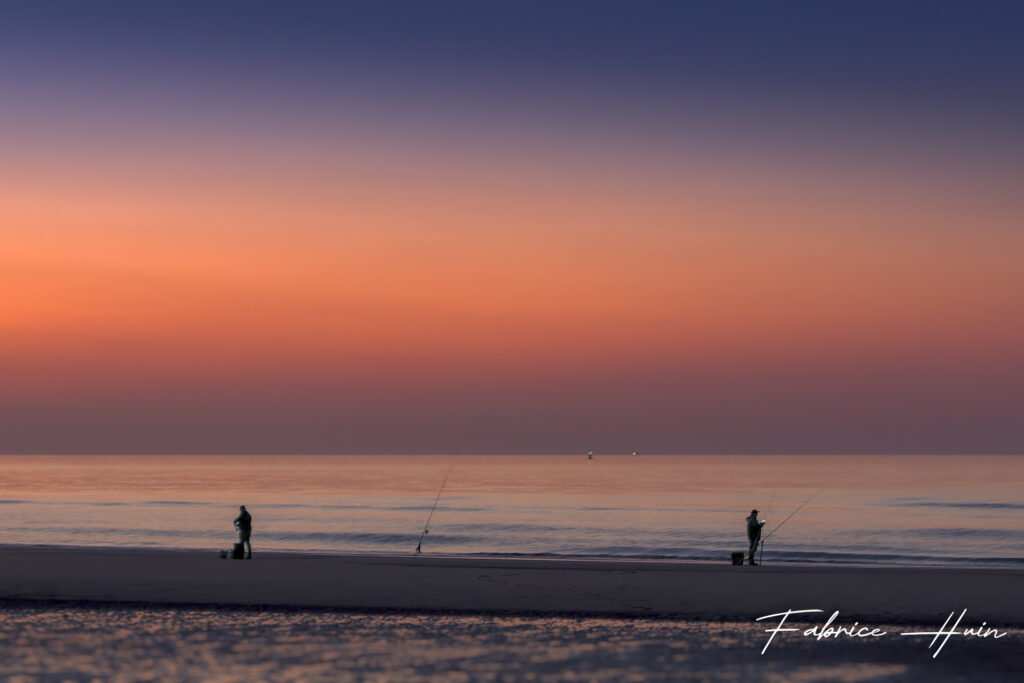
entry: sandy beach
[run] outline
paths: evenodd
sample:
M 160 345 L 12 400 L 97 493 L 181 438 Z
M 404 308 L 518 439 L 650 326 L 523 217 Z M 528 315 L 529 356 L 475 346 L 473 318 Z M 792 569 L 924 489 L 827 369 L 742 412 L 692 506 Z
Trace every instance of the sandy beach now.
M 142 551 L 21 547 L 0 548 L 0 600 L 42 600 L 195 605 L 270 606 L 339 609 L 646 616 L 744 620 L 789 609 L 839 610 L 844 618 L 891 623 L 932 623 L 954 610 L 967 609 L 972 617 L 1004 626 L 1024 625 L 1024 594 L 1019 590 L 1024 574 L 1022 570 L 868 567 L 789 565 L 750 567 L 670 561 L 582 560 L 425 556 L 258 554 L 253 561 L 221 560 L 216 552 Z

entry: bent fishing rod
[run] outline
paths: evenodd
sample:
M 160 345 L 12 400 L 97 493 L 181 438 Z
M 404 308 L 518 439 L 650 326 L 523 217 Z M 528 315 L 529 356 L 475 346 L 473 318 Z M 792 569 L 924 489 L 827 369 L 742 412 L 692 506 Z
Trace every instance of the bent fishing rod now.
M 434 502 L 431 508 L 423 530 L 419 538 L 415 550 L 415 554 L 420 554 L 422 541 L 425 535 L 429 534 L 429 525 L 433 514 L 437 506 L 455 462 L 454 454 L 447 470 Z
M 773 490 L 768 509 L 765 515 L 765 521 L 770 514 L 772 507 L 777 490 Z M 760 550 L 758 560 L 758 564 L 761 564 L 763 561 L 763 556 L 764 542 L 763 539 L 760 543 Z
M 819 494 L 822 490 L 819 490 L 812 495 L 799 506 L 768 534 L 762 541 L 766 540 L 769 538 L 805 506 Z

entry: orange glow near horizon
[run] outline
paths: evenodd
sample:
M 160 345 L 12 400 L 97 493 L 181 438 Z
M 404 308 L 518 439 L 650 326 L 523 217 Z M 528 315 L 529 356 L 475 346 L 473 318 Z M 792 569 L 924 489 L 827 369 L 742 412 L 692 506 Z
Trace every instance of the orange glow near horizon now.
M 738 396 L 747 380 L 767 391 L 785 367 L 809 381 L 817 370 L 869 373 L 879 392 L 893 371 L 939 378 L 966 367 L 989 375 L 1017 365 L 1024 331 L 1017 293 L 1024 288 L 1018 255 L 1024 239 L 1012 226 L 1018 207 L 977 200 L 985 191 L 938 192 L 932 178 L 889 190 L 886 181 L 849 168 L 823 179 L 797 164 L 775 178 L 754 163 L 648 163 L 645 172 L 560 161 L 557 153 L 489 165 L 468 149 L 441 159 L 389 156 L 365 173 L 358 160 L 338 161 L 326 152 L 266 151 L 282 165 L 243 164 L 230 173 L 222 150 L 188 172 L 187 158 L 201 149 L 90 159 L 68 156 L 4 166 L 0 194 L 0 361 L 10 406 L 58 406 L 149 397 L 288 395 L 322 410 L 324 403 L 372 401 L 386 416 L 393 396 L 409 405 L 429 394 L 427 386 L 469 404 L 483 396 L 512 396 L 523 406 L 537 393 L 659 385 L 648 413 L 670 415 L 673 400 L 700 403 L 698 393 L 684 395 L 688 377 L 714 375 Z

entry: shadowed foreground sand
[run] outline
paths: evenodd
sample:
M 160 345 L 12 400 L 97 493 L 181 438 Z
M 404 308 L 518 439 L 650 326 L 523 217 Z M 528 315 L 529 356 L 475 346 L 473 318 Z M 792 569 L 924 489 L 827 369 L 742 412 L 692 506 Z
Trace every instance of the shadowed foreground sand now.
M 766 640 L 763 623 L 669 619 L 418 613 L 377 613 L 294 609 L 264 610 L 224 607 L 139 606 L 0 601 L 0 640 L 7 644 L 0 659 L 0 679 L 13 681 L 106 681 L 132 683 L 139 681 L 295 681 L 436 683 L 534 681 L 538 683 L 718 682 L 727 683 L 935 683 L 1022 680 L 1024 631 L 1012 631 L 1003 639 L 978 641 L 953 640 L 934 661 L 928 638 L 905 638 L 894 635 L 904 627 L 885 627 L 894 636 L 875 640 L 851 639 L 820 642 L 789 633 L 779 636 L 765 656 L 760 655 Z
M 649 615 L 717 619 L 748 619 L 788 609 L 840 610 L 843 623 L 855 619 L 892 623 L 940 623 L 950 611 L 966 609 L 972 626 L 984 620 L 995 626 L 1024 625 L 1024 571 L 1003 569 L 890 568 L 789 565 L 751 567 L 666 561 L 574 560 L 428 556 L 414 557 L 367 555 L 333 556 L 259 553 L 253 561 L 221 560 L 216 552 L 0 547 L 0 599 L 18 599 L 411 610 L 471 611 L 501 613 L 572 613 L 592 615 Z

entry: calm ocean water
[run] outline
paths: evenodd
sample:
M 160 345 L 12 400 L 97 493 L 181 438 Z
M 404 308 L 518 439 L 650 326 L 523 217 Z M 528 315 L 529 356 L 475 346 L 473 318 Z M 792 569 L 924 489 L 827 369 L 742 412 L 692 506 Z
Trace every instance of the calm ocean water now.
M 125 547 L 218 550 L 235 541 L 231 521 L 242 503 L 254 514 L 253 551 L 412 553 L 448 468 L 452 469 L 423 543 L 423 553 L 644 557 L 723 561 L 745 546 L 744 517 L 756 506 L 772 529 L 811 495 L 821 492 L 767 541 L 763 561 L 1008 566 L 1024 566 L 1023 456 L 597 456 L 462 456 L 0 456 L 0 544 Z

